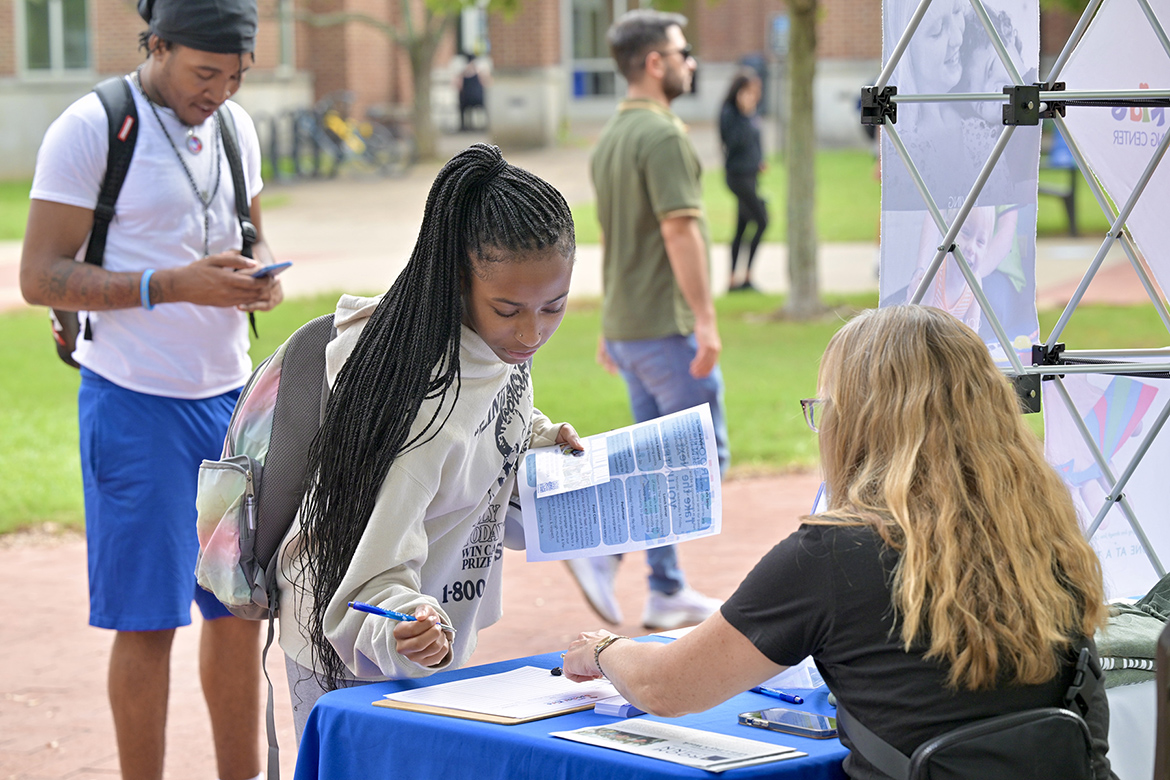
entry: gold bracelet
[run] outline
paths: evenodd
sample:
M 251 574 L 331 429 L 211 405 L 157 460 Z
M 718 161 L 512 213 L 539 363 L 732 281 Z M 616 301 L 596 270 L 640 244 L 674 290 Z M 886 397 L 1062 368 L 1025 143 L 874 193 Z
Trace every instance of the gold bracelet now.
M 630 639 L 626 636 L 612 635 L 604 638 L 597 643 L 594 653 L 595 663 L 601 676 L 607 678 L 601 667 L 599 658 L 602 651 L 609 647 L 613 643 L 621 639 Z

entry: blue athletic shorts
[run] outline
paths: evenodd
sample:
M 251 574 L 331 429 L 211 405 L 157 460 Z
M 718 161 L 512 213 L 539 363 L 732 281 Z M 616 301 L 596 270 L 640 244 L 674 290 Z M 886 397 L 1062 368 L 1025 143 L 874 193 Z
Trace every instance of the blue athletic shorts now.
M 231 614 L 212 595 L 195 584 L 194 572 L 198 550 L 195 503 L 198 468 L 203 459 L 220 459 L 225 433 L 239 390 L 203 400 L 174 399 L 129 391 L 84 368 L 78 397 L 81 459 L 86 516 L 90 601 L 90 625 L 122 631 L 166 630 L 190 624 L 193 596 L 206 620 Z

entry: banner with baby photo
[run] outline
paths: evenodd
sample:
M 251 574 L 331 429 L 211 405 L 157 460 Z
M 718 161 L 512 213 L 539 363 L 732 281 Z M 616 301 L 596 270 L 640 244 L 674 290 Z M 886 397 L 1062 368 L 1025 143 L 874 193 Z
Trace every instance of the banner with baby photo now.
M 1002 134 L 1002 89 L 1013 82 L 988 33 L 968 0 L 933 0 L 893 72 L 889 84 L 897 87 L 899 98 L 909 95 L 999 95 L 997 100 L 898 101 L 895 129 L 949 227 Z M 955 241 L 981 287 L 1014 350 L 1030 359 L 1030 345 L 1039 338 L 1035 296 L 1035 236 L 1040 127 L 1017 127 Z M 880 305 L 909 303 L 937 252 L 943 236 L 887 132 L 882 134 L 882 210 L 880 280 Z M 1024 84 L 1038 82 L 1039 48 L 1039 5 L 1037 0 L 989 0 L 983 4 L 991 23 Z M 951 253 L 936 272 L 921 303 L 947 309 L 979 332 L 999 362 L 1006 362 L 1001 344 Z M 886 0 L 883 6 L 884 54 L 887 61 L 919 4 L 918 0 Z
M 1060 75 L 1070 90 L 1115 92 L 1121 90 L 1170 89 L 1170 58 L 1136 0 L 1105 0 Z M 1064 122 L 1093 173 L 1118 208 L 1127 200 L 1169 128 L 1167 108 L 1158 107 L 1077 107 L 1069 109 Z M 1137 202 L 1126 224 L 1162 291 L 1170 291 L 1170 222 L 1165 218 L 1170 204 L 1170 161 L 1162 160 Z M 1151 3 L 1151 9 L 1165 30 L 1170 24 L 1170 10 L 1165 3 Z
M 1124 473 L 1147 438 L 1170 399 L 1170 380 L 1099 374 L 1067 374 L 1062 381 L 1076 412 L 1116 479 Z M 1046 388 L 1043 408 L 1046 456 L 1068 484 L 1083 529 L 1089 529 L 1113 490 L 1113 483 L 1099 466 L 1071 411 L 1058 394 Z M 1090 540 L 1103 568 L 1107 599 L 1144 595 L 1159 579 L 1138 535 L 1122 507 L 1115 502 Z M 1157 435 L 1122 491 L 1153 551 L 1164 566 L 1170 563 L 1170 524 L 1165 522 L 1165 476 L 1170 470 L 1170 435 Z

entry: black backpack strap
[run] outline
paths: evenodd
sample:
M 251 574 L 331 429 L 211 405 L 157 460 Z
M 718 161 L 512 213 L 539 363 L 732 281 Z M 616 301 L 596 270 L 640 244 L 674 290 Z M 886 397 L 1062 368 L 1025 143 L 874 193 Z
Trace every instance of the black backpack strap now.
M 910 758 L 879 737 L 851 715 L 839 700 L 837 710 L 837 719 L 840 728 L 860 754 L 877 769 L 895 780 L 905 780 L 909 779 Z
M 94 88 L 107 114 L 109 130 L 109 144 L 106 171 L 94 211 L 94 222 L 84 262 L 102 266 L 109 225 L 115 214 L 115 206 L 131 162 L 138 132 L 138 119 L 132 91 L 126 79 L 119 76 L 104 80 Z
M 241 254 L 250 258 L 254 257 L 252 249 L 258 238 L 258 233 L 251 219 L 250 208 L 235 122 L 228 105 L 224 103 L 217 111 L 225 154 L 228 160 L 233 184 L 237 213 L 241 228 L 243 240 Z M 253 333 L 258 339 L 258 334 L 254 312 L 249 312 L 249 319 Z
M 1087 714 L 1091 698 L 1097 687 L 1101 682 L 1103 675 L 1095 650 L 1095 646 L 1091 646 L 1087 638 L 1083 638 L 1072 648 L 1077 658 L 1073 679 L 1064 697 L 1064 707 L 1079 713 L 1084 718 Z
M 132 159 L 138 132 L 138 117 L 131 87 L 124 77 L 118 76 L 101 81 L 94 89 L 106 112 L 108 124 L 108 149 L 106 170 L 94 212 L 94 218 L 84 262 L 101 267 L 103 264 L 109 226 L 115 214 L 115 207 Z M 88 340 L 92 340 L 92 328 L 87 315 L 82 336 Z M 66 362 L 73 363 L 70 357 Z

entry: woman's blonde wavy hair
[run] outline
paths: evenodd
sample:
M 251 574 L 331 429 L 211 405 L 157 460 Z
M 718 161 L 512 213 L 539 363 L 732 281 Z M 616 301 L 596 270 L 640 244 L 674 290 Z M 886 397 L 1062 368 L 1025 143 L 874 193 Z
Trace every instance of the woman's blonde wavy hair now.
M 1023 420 L 1015 393 L 978 336 L 953 316 L 937 309 L 907 305 L 866 311 L 845 325 L 831 340 L 822 359 L 819 386 L 824 405 L 819 425 L 821 460 L 829 496 L 828 512 L 804 520 L 809 523 L 872 526 L 888 546 L 900 552 L 891 587 L 905 648 L 926 647 L 926 657 L 950 664 L 949 685 L 975 691 L 1009 683 L 1040 684 L 1055 677 L 1072 638 L 1091 635 L 1106 617 L 1101 569 L 1096 555 L 1082 536 L 1068 489 L 1043 457 L 1041 445 Z

